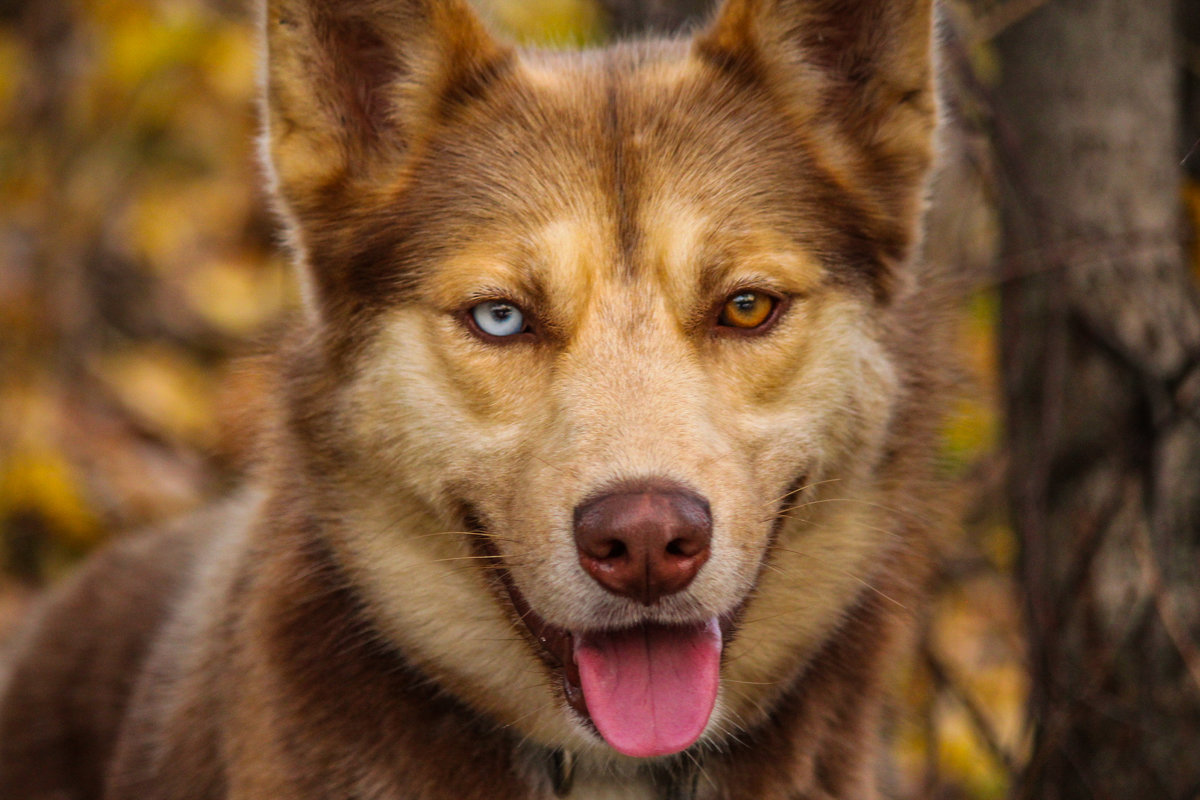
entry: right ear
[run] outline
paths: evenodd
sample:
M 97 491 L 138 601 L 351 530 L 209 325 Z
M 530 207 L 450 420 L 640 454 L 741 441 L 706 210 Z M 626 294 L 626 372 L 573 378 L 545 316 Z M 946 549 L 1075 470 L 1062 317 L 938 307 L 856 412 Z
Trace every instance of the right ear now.
M 405 163 L 438 123 L 503 69 L 510 52 L 493 41 L 465 0 L 267 0 L 264 21 L 266 49 L 265 146 L 275 192 L 303 249 L 338 220 L 342 210 L 361 197 L 366 175 L 399 175 Z

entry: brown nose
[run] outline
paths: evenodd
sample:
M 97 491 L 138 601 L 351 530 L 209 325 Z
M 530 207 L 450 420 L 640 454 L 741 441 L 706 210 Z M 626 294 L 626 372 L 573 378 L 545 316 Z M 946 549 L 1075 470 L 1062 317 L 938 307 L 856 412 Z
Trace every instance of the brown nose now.
M 705 500 L 682 488 L 655 488 L 608 494 L 582 504 L 575 509 L 574 522 L 575 539 L 582 567 L 608 591 L 650 605 L 662 597 L 679 592 L 686 588 L 709 557 L 712 525 L 710 508 Z

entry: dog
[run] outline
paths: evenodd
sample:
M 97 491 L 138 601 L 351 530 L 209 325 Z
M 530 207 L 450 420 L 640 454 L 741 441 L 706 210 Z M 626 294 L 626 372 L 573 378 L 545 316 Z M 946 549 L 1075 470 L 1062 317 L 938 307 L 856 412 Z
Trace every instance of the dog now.
M 18 643 L 0 707 L 0 795 L 9 800 L 266 800 L 791 799 L 878 798 L 889 673 L 906 648 L 931 554 L 937 434 L 945 392 L 944 328 L 918 262 L 939 117 L 932 0 L 727 0 L 696 35 L 583 52 L 520 52 L 492 38 L 463 0 L 270 0 L 264 5 L 264 160 L 303 286 L 304 313 L 280 344 L 254 479 L 231 499 L 151 534 L 120 538 L 52 595 Z

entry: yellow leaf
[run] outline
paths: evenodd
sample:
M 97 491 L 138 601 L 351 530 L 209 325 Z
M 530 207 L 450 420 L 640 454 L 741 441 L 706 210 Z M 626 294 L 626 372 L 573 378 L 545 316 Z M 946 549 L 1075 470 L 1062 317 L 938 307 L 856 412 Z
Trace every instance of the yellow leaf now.
M 17 90 L 23 81 L 25 73 L 24 66 L 27 61 L 22 43 L 7 30 L 0 30 L 0 121 L 7 122 L 11 117 L 11 109 L 16 96 Z
M 591 0 L 541 0 L 537 3 L 526 0 L 493 0 L 481 4 L 486 12 L 504 31 L 523 44 L 564 47 L 579 46 L 597 41 L 602 32 L 601 18 L 598 6 Z
M 31 447 L 19 451 L 8 457 L 0 470 L 0 516 L 21 512 L 32 512 L 43 516 L 68 545 L 83 546 L 94 544 L 102 529 L 85 499 L 77 474 L 61 453 L 46 447 Z
M 261 328 L 266 322 L 278 315 L 285 303 L 285 277 L 276 270 L 257 269 L 255 264 L 226 260 L 212 262 L 196 270 L 188 277 L 185 287 L 189 303 L 198 314 L 219 329 L 236 336 L 246 336 Z
M 202 446 L 210 445 L 214 435 L 213 392 L 213 377 L 185 353 L 162 345 L 149 344 L 103 356 L 96 364 L 96 373 L 130 413 L 154 431 Z
M 940 744 L 938 756 L 944 772 L 966 785 L 970 796 L 979 800 L 998 800 L 1007 794 L 1007 779 L 1004 771 L 978 739 L 966 712 L 957 706 L 947 711 L 939 722 Z
M 258 86 L 258 55 L 259 49 L 251 28 L 230 26 L 220 31 L 209 44 L 203 56 L 203 67 L 210 83 L 223 100 L 231 106 L 255 97 Z
M 1184 204 L 1188 214 L 1192 231 L 1200 231 L 1200 182 L 1191 177 L 1184 181 L 1183 190 Z M 1193 236 L 1190 258 L 1193 275 L 1198 282 L 1200 282 L 1200 236 Z M 1193 153 L 1192 158 L 1200 158 L 1200 143 L 1196 143 L 1198 153 Z

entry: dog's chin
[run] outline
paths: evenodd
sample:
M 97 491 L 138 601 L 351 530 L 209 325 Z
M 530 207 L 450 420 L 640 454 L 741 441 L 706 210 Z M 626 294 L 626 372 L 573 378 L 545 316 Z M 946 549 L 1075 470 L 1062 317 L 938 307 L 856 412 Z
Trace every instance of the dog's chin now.
M 475 537 L 479 553 L 493 559 L 496 584 L 541 661 L 547 665 L 568 706 L 591 732 L 625 755 L 642 758 L 665 756 L 683 751 L 696 742 L 707 729 L 717 695 L 722 650 L 735 634 L 745 600 L 728 613 L 687 623 L 646 621 L 623 629 L 571 630 L 549 623 L 529 604 L 486 535 Z

